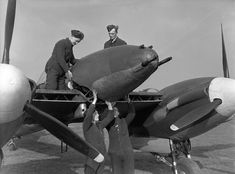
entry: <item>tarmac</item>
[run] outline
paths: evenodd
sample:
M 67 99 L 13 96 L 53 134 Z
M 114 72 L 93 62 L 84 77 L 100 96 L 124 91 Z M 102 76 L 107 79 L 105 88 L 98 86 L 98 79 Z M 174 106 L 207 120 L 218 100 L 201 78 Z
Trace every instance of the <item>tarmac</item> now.
M 69 147 L 66 153 L 60 153 L 60 141 L 51 135 L 46 130 L 23 137 L 16 141 L 17 150 L 11 152 L 5 145 L 3 149 L 4 155 L 4 160 L 0 174 L 49 174 L 53 173 L 60 174 L 83 174 L 84 164 L 85 157 L 81 154 Z M 220 125 L 208 132 L 191 140 L 192 144 L 192 152 L 191 150 L 192 159 L 198 164 L 202 171 L 202 173 L 217 174 L 235 174 L 235 119 Z M 161 162 L 157 162 L 153 157 L 153 156 L 147 153 L 135 153 L 135 174 L 172 174 L 171 168 Z M 80 135 L 82 135 L 82 131 L 81 124 L 73 124 L 72 129 Z M 109 170 L 109 161 L 105 169 Z

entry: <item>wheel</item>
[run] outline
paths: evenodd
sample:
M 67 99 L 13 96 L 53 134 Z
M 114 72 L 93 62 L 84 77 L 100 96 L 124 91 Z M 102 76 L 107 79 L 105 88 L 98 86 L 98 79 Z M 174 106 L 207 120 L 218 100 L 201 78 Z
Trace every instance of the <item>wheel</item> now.
M 198 165 L 197 164 L 197 163 L 190 159 L 183 157 L 182 157 L 178 159 L 177 162 L 177 169 L 179 174 L 202 174 L 202 172 Z

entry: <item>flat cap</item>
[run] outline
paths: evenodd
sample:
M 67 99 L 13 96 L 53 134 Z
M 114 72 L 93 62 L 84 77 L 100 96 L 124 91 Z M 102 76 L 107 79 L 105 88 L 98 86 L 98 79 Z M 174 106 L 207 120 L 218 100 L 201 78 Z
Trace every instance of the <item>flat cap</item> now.
M 118 29 L 118 25 L 114 25 L 112 24 L 110 25 L 109 25 L 106 27 L 109 33 L 112 29 L 115 29 L 117 33 Z
M 84 37 L 84 35 L 81 31 L 77 30 L 71 30 L 71 35 L 74 37 L 78 38 L 82 40 Z

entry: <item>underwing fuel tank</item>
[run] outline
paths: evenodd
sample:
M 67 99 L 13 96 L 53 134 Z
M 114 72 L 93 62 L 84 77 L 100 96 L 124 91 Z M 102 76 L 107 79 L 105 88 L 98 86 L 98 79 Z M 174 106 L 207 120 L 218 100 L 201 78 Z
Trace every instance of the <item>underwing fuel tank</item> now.
M 114 47 L 98 51 L 94 53 L 82 58 L 74 65 L 72 70 L 73 76 L 73 81 L 82 86 L 84 86 L 90 89 L 94 88 L 98 92 L 98 96 L 102 99 L 112 101 L 116 100 L 132 91 L 144 82 L 158 67 L 159 61 L 157 53 L 151 48 L 140 46 L 126 45 Z

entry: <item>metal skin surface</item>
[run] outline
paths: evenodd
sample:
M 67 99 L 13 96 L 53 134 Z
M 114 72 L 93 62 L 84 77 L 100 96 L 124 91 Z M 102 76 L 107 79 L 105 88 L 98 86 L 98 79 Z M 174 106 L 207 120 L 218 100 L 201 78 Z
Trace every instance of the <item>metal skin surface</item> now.
M 26 102 L 30 100 L 31 96 L 31 90 L 30 85 L 28 80 L 19 69 L 11 65 L 5 64 L 0 64 L 0 116 L 1 134 L 0 138 L 0 142 L 1 148 L 4 143 L 8 141 L 16 131 L 18 129 L 21 122 L 22 121 L 20 117 L 22 116 L 23 112 L 23 108 Z
M 207 78 L 203 78 L 193 79 L 178 83 L 168 87 L 158 92 L 163 95 L 162 96 L 163 101 L 157 106 L 147 118 L 143 125 L 146 129 L 150 137 L 154 137 L 169 138 L 176 140 L 183 140 L 197 136 L 204 133 L 220 124 L 224 122 L 235 113 L 235 80 L 226 78 L 215 78 L 209 77 Z M 185 115 L 192 111 L 196 109 L 207 105 L 211 103 L 215 99 L 219 99 L 223 102 L 217 107 L 213 109 L 207 114 L 202 116 L 202 118 L 183 128 L 176 131 L 170 129 L 170 126 Z M 190 101 L 190 97 L 185 98 L 185 93 L 188 93 L 192 96 Z M 195 95 L 194 97 L 194 93 L 199 94 L 201 91 L 201 96 Z M 198 114 L 202 114 L 199 111 Z
M 95 88 L 98 92 L 99 97 L 106 100 L 115 100 L 124 95 L 127 94 L 137 87 L 147 79 L 158 67 L 158 55 L 153 49 L 144 47 L 128 45 L 123 45 L 125 46 L 120 46 L 106 49 L 96 52 L 85 57 L 79 60 L 72 70 L 73 76 L 73 81 L 82 86 L 84 86 L 90 89 Z

